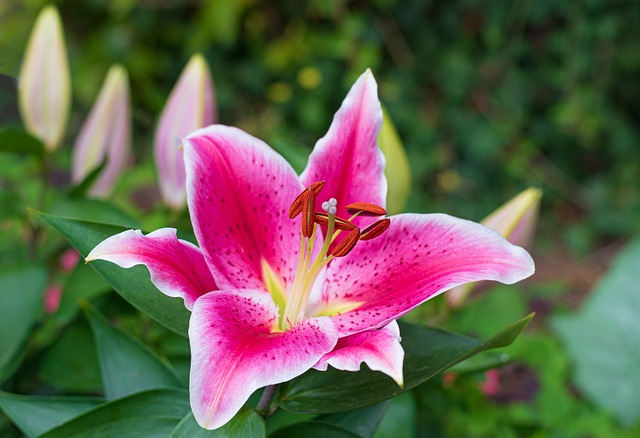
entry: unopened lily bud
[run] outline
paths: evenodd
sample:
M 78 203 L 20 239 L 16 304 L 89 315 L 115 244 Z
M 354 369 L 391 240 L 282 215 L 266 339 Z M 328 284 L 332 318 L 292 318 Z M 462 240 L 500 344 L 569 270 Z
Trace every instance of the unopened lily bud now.
M 40 13 L 36 21 L 29 38 L 20 70 L 18 84 L 18 95 L 19 107 L 26 131 L 42 141 L 48 151 L 54 151 L 61 143 L 66 127 L 70 110 L 71 98 L 71 86 L 69 68 L 64 36 L 60 16 L 55 6 L 46 6 Z
M 171 93 L 160 116 L 155 134 L 154 145 L 154 151 L 160 190 L 163 200 L 167 206 L 176 211 L 182 209 L 186 204 L 186 180 L 183 156 L 183 151 L 175 143 L 176 138 L 185 136 L 195 130 L 214 123 L 217 118 L 212 77 L 206 61 L 201 55 L 194 55 L 186 66 Z
M 81 129 L 74 145 L 72 164 L 72 180 L 76 183 L 80 182 L 107 158 L 107 164 L 89 190 L 89 194 L 98 197 L 105 197 L 109 195 L 128 161 L 131 139 L 131 115 L 129 86 L 127 72 L 122 66 L 114 65 L 110 69 L 94 104 Z
M 531 243 L 534 235 L 538 217 L 540 200 L 542 195 L 542 190 L 535 188 L 530 188 L 525 190 L 493 212 L 482 221 L 481 224 L 498 232 L 513 244 L 526 247 Z M 451 289 L 446 295 L 448 304 L 452 308 L 457 308 L 462 305 L 477 283 L 468 283 Z
M 408 157 L 401 139 L 387 111 L 383 109 L 383 123 L 377 139 L 380 148 L 386 159 L 385 173 L 388 183 L 387 202 L 386 209 L 391 214 L 397 214 L 403 211 L 409 196 L 411 185 L 411 171 Z

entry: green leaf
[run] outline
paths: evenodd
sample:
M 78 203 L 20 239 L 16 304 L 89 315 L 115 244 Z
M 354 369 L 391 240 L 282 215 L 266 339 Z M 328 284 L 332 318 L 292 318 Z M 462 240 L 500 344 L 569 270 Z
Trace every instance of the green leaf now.
M 37 139 L 27 133 L 23 130 L 18 128 L 5 128 L 0 130 L 0 152 L 22 153 L 35 155 L 42 158 L 45 154 L 45 150 L 43 144 Z
M 640 361 L 640 327 L 637 314 L 640 307 L 640 293 L 638 293 L 638 273 L 640 269 L 640 238 L 636 238 L 624 248 L 614 261 L 609 271 L 596 287 L 580 311 L 572 315 L 557 317 L 553 320 L 553 326 L 560 335 L 574 363 L 575 369 L 574 379 L 577 385 L 594 403 L 615 414 L 621 422 L 629 426 L 640 419 L 640 375 L 638 368 Z
M 155 353 L 144 344 L 126 333 L 111 326 L 106 319 L 86 302 L 84 306 L 85 313 L 90 324 L 96 345 L 104 389 L 105 397 L 110 400 L 149 389 L 172 387 L 181 387 L 181 383 L 173 371 L 157 357 Z
M 19 362 L 16 357 L 20 354 L 23 346 L 27 340 L 32 327 L 42 314 L 43 294 L 48 274 L 43 266 L 35 265 L 24 265 L 12 267 L 2 268 L 0 272 L 0 382 L 18 366 Z
M 417 422 L 417 410 L 416 401 L 412 392 L 407 392 L 390 400 L 388 407 L 379 425 L 374 434 L 374 438 L 414 438 L 417 434 L 416 428 Z M 402 428 L 398 428 L 399 423 L 406 426 Z
M 266 430 L 264 420 L 255 411 L 248 409 L 243 409 L 228 423 L 219 429 L 213 430 L 207 430 L 200 427 L 197 423 L 192 413 L 188 414 L 171 433 L 170 438 L 232 438 L 236 437 L 251 438 L 263 438 L 266 434 Z
M 297 423 L 279 429 L 270 435 L 270 438 L 296 438 L 306 436 L 316 438 L 362 438 L 361 436 L 338 426 L 332 425 L 327 423 L 312 421 Z
M 105 403 L 53 429 L 41 436 L 41 438 L 65 438 L 90 436 L 145 437 L 166 437 L 190 410 L 187 391 L 177 389 L 158 389 L 132 395 L 124 398 Z
M 406 205 L 411 189 L 411 170 L 408 158 L 401 140 L 393 123 L 386 110 L 383 110 L 383 123 L 378 138 L 378 144 L 386 159 L 385 175 L 388 182 L 387 205 L 387 211 L 391 214 L 396 214 L 402 212 Z
M 511 325 L 484 342 L 464 336 L 429 327 L 405 323 L 401 323 L 402 346 L 405 350 L 404 373 L 404 388 L 400 388 L 386 375 L 368 370 L 362 370 L 356 373 L 341 371 L 331 368 L 324 372 L 312 370 L 285 385 L 281 393 L 280 406 L 290 411 L 304 413 L 327 413 L 344 411 L 387 400 L 424 382 L 457 363 L 482 351 L 505 346 L 513 342 L 532 318 L 532 314 Z
M 102 277 L 126 300 L 135 307 L 168 328 L 183 336 L 187 336 L 189 318 L 190 314 L 180 299 L 171 298 L 158 291 L 150 281 L 147 269 L 143 266 L 139 266 L 129 269 L 124 269 L 106 261 L 94 261 L 90 265 Z M 35 215 L 61 232 L 78 251 L 84 257 L 98 244 L 107 238 L 128 229 L 117 225 L 102 224 L 75 219 L 54 216 L 34 211 Z
M 111 203 L 102 200 L 81 198 L 59 198 L 53 205 L 50 213 L 56 216 L 67 217 L 102 223 L 116 224 L 126 226 L 130 228 L 139 228 L 139 223 L 117 207 Z
M 96 398 L 82 397 L 28 396 L 13 394 L 0 391 L 0 408 L 23 433 L 29 437 L 35 437 L 81 414 L 98 406 L 103 401 Z
M 341 427 L 353 432 L 364 438 L 371 438 L 376 430 L 390 403 L 386 401 L 384 402 L 348 411 L 322 415 L 313 420 L 317 422 L 321 422 Z
M 95 344 L 88 325 L 83 321 L 79 321 L 65 328 L 58 340 L 44 353 L 40 369 L 40 377 L 46 382 L 56 388 L 77 393 L 95 393 L 101 391 L 102 385 Z

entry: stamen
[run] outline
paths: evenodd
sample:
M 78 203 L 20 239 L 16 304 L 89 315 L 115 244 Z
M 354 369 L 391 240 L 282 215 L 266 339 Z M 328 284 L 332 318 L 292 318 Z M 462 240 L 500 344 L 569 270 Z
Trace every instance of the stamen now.
M 315 227 L 314 216 L 316 204 L 316 195 L 310 188 L 304 191 L 305 195 L 303 198 L 302 223 L 302 235 L 305 237 L 310 237 L 313 233 Z
M 360 236 L 360 240 L 364 241 L 373 239 L 379 236 L 383 233 L 389 228 L 391 221 L 385 218 L 386 219 L 379 220 L 365 228 L 362 232 Z
M 303 209 L 304 205 L 304 201 L 303 196 L 307 190 L 306 188 L 303 192 L 298 195 L 291 205 L 289 213 L 289 218 L 293 219 L 301 213 Z M 316 196 L 320 193 L 323 188 L 325 184 L 325 181 L 319 181 L 314 183 L 308 187 Z
M 351 223 L 341 218 L 335 216 L 335 228 L 339 230 L 345 230 L 350 231 L 358 227 Z M 328 214 L 315 212 L 315 221 L 317 224 L 327 226 L 329 222 L 329 218 Z
M 337 257 L 343 257 L 347 255 L 356 245 L 360 238 L 360 230 L 357 228 L 355 228 L 335 247 L 331 253 L 332 256 Z
M 388 214 L 384 208 L 374 204 L 368 203 L 356 202 L 346 206 L 346 210 L 351 214 L 355 214 L 360 213 L 361 216 L 382 216 Z

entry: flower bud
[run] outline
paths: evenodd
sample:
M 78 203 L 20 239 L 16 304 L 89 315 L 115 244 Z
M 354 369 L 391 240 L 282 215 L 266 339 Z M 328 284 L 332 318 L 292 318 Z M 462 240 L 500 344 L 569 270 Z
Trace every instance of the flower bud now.
M 160 190 L 163 200 L 167 206 L 176 211 L 182 209 L 186 204 L 186 180 L 182 150 L 176 145 L 175 138 L 183 137 L 195 130 L 213 124 L 217 116 L 216 113 L 213 83 L 210 71 L 206 61 L 201 55 L 197 54 L 192 57 L 182 73 L 170 95 L 160 116 L 155 134 L 154 145 L 154 151 Z
M 534 235 L 538 217 L 540 200 L 542 195 L 542 190 L 535 188 L 530 188 L 525 190 L 496 210 L 484 219 L 481 224 L 498 232 L 510 242 L 516 245 L 527 247 L 530 244 Z M 468 283 L 463 285 L 455 287 L 446 294 L 448 304 L 452 308 L 460 308 L 477 283 Z
M 386 159 L 385 173 L 388 183 L 387 203 L 386 208 L 389 214 L 397 214 L 403 211 L 407 202 L 411 188 L 411 171 L 408 158 L 402 142 L 393 123 L 386 109 L 383 112 L 383 123 L 377 140 L 378 144 Z
M 31 32 L 19 74 L 18 89 L 18 99 L 19 107 L 26 131 L 41 140 L 49 152 L 55 150 L 61 143 L 66 127 L 70 110 L 71 98 L 71 88 L 69 68 L 61 20 L 57 9 L 53 6 L 46 6 L 40 13 Z
M 90 194 L 97 197 L 105 197 L 110 194 L 128 159 L 131 139 L 131 114 L 128 77 L 126 70 L 122 66 L 114 65 L 110 69 L 94 104 L 79 133 L 74 146 L 72 164 L 72 181 L 76 183 L 80 182 L 107 158 L 107 164 L 89 190 Z

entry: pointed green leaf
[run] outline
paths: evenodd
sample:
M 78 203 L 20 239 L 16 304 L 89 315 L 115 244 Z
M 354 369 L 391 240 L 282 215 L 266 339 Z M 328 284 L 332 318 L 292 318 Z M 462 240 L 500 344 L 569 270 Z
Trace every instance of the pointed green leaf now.
M 117 437 L 167 437 L 184 416 L 190 411 L 187 391 L 178 389 L 158 389 L 132 395 L 124 398 L 105 403 L 45 433 L 41 438 L 65 438 L 94 436 Z
M 93 394 L 102 391 L 102 384 L 95 344 L 88 325 L 85 321 L 79 320 L 65 329 L 53 345 L 45 351 L 40 364 L 39 375 L 42 380 L 55 388 L 61 389 L 69 392 Z
M 101 399 L 85 397 L 29 396 L 0 392 L 0 408 L 23 433 L 29 437 L 35 437 L 83 413 L 96 407 L 103 402 Z
M 313 421 L 296 423 L 277 430 L 269 436 L 272 438 L 296 438 L 301 437 L 326 438 L 362 438 L 361 436 L 341 427 L 325 423 Z
M 640 363 L 640 326 L 637 321 L 640 307 L 640 294 L 638 288 L 638 273 L 640 269 L 640 238 L 636 238 L 626 246 L 616 258 L 609 271 L 596 287 L 581 309 L 574 314 L 555 318 L 552 324 L 566 345 L 575 366 L 574 380 L 583 393 L 595 403 L 606 410 L 614 413 L 623 424 L 630 425 L 640 420 L 640 373 L 638 372 Z
M 84 309 L 92 331 L 96 345 L 104 389 L 105 397 L 110 400 L 123 397 L 127 395 L 150 389 L 172 387 L 181 387 L 181 383 L 173 370 L 160 360 L 152 350 L 140 341 L 126 333 L 111 326 L 106 319 L 92 307 L 85 303 Z
M 388 182 L 387 205 L 387 211 L 391 214 L 396 214 L 403 211 L 409 196 L 411 188 L 411 170 L 408 158 L 401 140 L 393 123 L 386 110 L 387 109 L 383 109 L 383 122 L 381 130 L 378 137 L 378 144 L 386 159 L 385 175 Z
M 163 325 L 181 335 L 187 336 L 189 313 L 180 299 L 169 297 L 159 292 L 150 281 L 148 272 L 145 267 L 139 266 L 129 269 L 124 269 L 106 261 L 95 261 L 90 264 L 125 300 Z M 76 219 L 54 216 L 34 211 L 35 215 L 61 232 L 78 251 L 84 257 L 99 243 L 111 236 L 129 229 L 121 226 L 84 221 Z
M 266 430 L 264 420 L 255 411 L 248 409 L 243 409 L 228 423 L 224 426 L 215 430 L 207 430 L 200 427 L 197 423 L 192 413 L 188 414 L 179 424 L 171 434 L 169 438 L 233 438 L 237 437 L 250 438 L 261 438 L 266 436 Z
M 355 373 L 342 371 L 331 368 L 324 372 L 312 370 L 285 385 L 281 393 L 280 406 L 290 411 L 302 413 L 327 413 L 344 411 L 387 400 L 424 382 L 457 363 L 484 350 L 506 346 L 513 342 L 534 316 L 529 315 L 501 331 L 485 342 L 461 335 L 430 327 L 404 323 L 400 324 L 403 348 L 405 349 L 404 374 L 405 388 L 400 388 L 386 375 L 366 369 Z
M 6 128 L 4 129 L 0 129 L 0 152 L 6 152 L 30 154 L 40 157 L 44 156 L 45 152 L 43 144 L 37 139 L 27 133 L 23 130 L 18 128 Z
M 376 430 L 388 408 L 390 402 L 386 401 L 384 402 L 348 411 L 322 415 L 313 420 L 317 422 L 321 422 L 344 428 L 355 433 L 364 438 L 371 438 Z
M 32 327 L 42 313 L 43 299 L 43 294 L 48 274 L 43 266 L 35 265 L 24 265 L 12 267 L 3 267 L 0 271 L 0 382 L 19 364 L 17 357 L 28 337 Z

